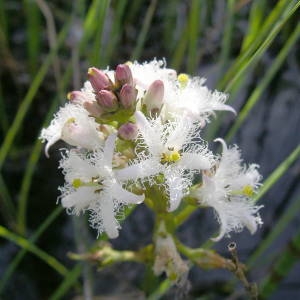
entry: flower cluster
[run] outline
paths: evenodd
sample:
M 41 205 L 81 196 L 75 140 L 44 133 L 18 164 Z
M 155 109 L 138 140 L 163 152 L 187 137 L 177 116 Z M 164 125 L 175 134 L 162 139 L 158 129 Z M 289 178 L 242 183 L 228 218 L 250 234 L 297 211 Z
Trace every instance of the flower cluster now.
M 233 108 L 226 104 L 227 95 L 217 91 L 211 91 L 206 87 L 203 79 L 182 74 L 177 75 L 176 70 L 167 69 L 164 61 L 154 60 L 143 65 L 136 62 L 118 65 L 115 70 L 100 70 L 93 67 L 88 70 L 88 79 L 81 91 L 74 91 L 68 94 L 69 102 L 57 112 L 49 127 L 41 131 L 41 139 L 46 142 L 46 154 L 48 155 L 51 146 L 61 139 L 71 146 L 64 151 L 60 166 L 65 176 L 65 185 L 60 188 L 61 193 L 60 200 L 69 213 L 76 214 L 89 211 L 91 226 L 101 233 L 105 231 L 110 238 L 117 238 L 119 226 L 118 220 L 124 206 L 143 203 L 144 199 L 158 213 L 168 213 L 176 210 L 185 199 L 192 197 L 200 207 L 213 207 L 221 228 L 216 241 L 233 231 L 239 231 L 246 227 L 253 233 L 261 222 L 258 212 L 260 208 L 253 203 L 253 196 L 260 184 L 261 177 L 257 170 L 258 166 L 254 164 L 248 166 L 242 162 L 237 146 L 228 147 L 220 137 L 214 141 L 221 143 L 223 150 L 221 155 L 214 155 L 202 138 L 201 132 L 218 110 L 235 112 Z

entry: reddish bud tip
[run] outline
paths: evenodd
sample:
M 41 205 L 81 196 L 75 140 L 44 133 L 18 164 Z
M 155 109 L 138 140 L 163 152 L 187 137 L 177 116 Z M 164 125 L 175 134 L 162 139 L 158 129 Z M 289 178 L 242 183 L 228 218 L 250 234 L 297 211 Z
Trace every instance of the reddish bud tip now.
M 117 98 L 113 92 L 106 90 L 102 90 L 97 93 L 96 98 L 97 102 L 104 111 L 109 112 L 113 112 L 117 110 L 119 105 L 118 102 Z
M 127 83 L 127 84 L 131 85 L 133 84 L 133 80 L 132 73 L 129 66 L 125 64 L 119 64 L 116 68 L 115 75 L 115 79 L 118 84 L 123 85 Z
M 118 133 L 119 137 L 125 140 L 133 140 L 137 137 L 138 131 L 137 125 L 133 123 L 129 122 L 120 126 Z
M 124 108 L 129 109 L 134 108 L 136 103 L 136 100 L 138 92 L 136 88 L 135 89 L 132 85 L 126 84 L 122 86 L 119 97 L 120 97 L 120 101 Z
M 88 111 L 91 116 L 96 117 L 96 118 L 101 116 L 103 112 L 103 110 L 99 105 L 98 103 L 94 101 L 95 102 L 84 102 L 83 107 Z
M 86 101 L 88 100 L 86 96 L 83 92 L 79 91 L 72 91 L 67 94 L 67 99 L 73 103 L 76 104 L 82 104 Z
M 98 92 L 103 89 L 107 89 L 107 88 L 111 87 L 111 82 L 107 75 L 102 71 L 94 67 L 92 67 L 88 69 L 88 78 L 95 92 Z

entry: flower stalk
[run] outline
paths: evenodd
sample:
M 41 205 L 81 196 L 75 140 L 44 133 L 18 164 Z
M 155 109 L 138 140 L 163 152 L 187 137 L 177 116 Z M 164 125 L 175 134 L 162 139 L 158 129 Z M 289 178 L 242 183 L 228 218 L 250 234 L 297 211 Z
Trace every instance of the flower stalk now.
M 50 149 L 59 139 L 65 142 L 70 146 L 63 151 L 59 167 L 64 174 L 65 184 L 59 188 L 61 194 L 58 200 L 68 213 L 77 215 L 88 213 L 90 225 L 100 234 L 105 233 L 111 239 L 117 238 L 121 227 L 121 216 L 126 208 L 144 203 L 154 212 L 156 219 L 153 237 L 153 243 L 137 251 L 117 251 L 105 242 L 83 254 L 69 254 L 72 259 L 82 259 L 97 263 L 99 267 L 106 267 L 118 262 L 131 261 L 152 265 L 155 275 L 165 274 L 172 283 L 181 286 L 186 286 L 190 263 L 206 269 L 219 268 L 226 269 L 232 272 L 243 282 L 246 289 L 254 295 L 254 286 L 249 284 L 244 274 L 244 267 L 238 260 L 236 253 L 232 250 L 232 260 L 224 258 L 212 250 L 202 248 L 191 249 L 180 243 L 176 237 L 176 229 L 197 209 L 209 207 L 213 208 L 220 227 L 218 235 L 210 238 L 214 243 L 234 232 L 240 232 L 246 227 L 253 235 L 262 223 L 259 212 L 262 207 L 255 205 L 254 199 L 261 180 L 257 164 L 245 164 L 241 157 L 241 151 L 236 145 L 228 146 L 223 139 L 217 137 L 214 141 L 222 145 L 222 153 L 218 154 L 209 149 L 209 143 L 202 138 L 202 129 L 212 121 L 218 111 L 227 111 L 236 114 L 235 110 L 226 103 L 228 95 L 217 91 L 210 91 L 204 84 L 204 79 L 183 74 L 177 75 L 176 71 L 166 68 L 164 61 L 155 60 L 142 64 L 136 62 L 117 65 L 116 70 L 100 70 L 94 67 L 89 68 L 86 82 L 80 91 L 73 91 L 68 94 L 69 102 L 56 113 L 48 128 L 42 129 L 41 138 L 46 144 L 45 151 L 48 156 Z

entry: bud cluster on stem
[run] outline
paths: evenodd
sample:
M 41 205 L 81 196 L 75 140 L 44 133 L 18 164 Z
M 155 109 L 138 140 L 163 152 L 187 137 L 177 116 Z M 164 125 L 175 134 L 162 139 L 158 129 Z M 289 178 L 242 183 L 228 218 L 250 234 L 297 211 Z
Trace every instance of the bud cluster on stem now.
M 201 249 L 191 249 L 183 245 L 176 237 L 176 229 L 197 209 L 213 207 L 220 229 L 216 235 L 210 237 L 212 241 L 218 241 L 232 232 L 239 232 L 246 227 L 253 235 L 262 223 L 259 212 L 262 206 L 256 205 L 253 198 L 261 184 L 261 176 L 258 171 L 259 166 L 255 164 L 245 164 L 241 157 L 241 150 L 235 145 L 229 147 L 223 139 L 217 137 L 214 141 L 222 146 L 222 153 L 214 154 L 202 136 L 202 128 L 209 125 L 217 111 L 229 111 L 235 113 L 234 109 L 226 103 L 228 95 L 217 91 L 210 91 L 204 84 L 203 79 L 182 74 L 178 76 L 175 70 L 167 69 L 164 61 L 154 60 L 145 64 L 133 63 L 119 64 L 115 70 L 101 70 L 94 67 L 89 68 L 87 76 L 88 80 L 80 91 L 73 91 L 68 94 L 69 102 L 56 113 L 48 128 L 42 130 L 41 139 L 47 142 L 45 149 L 47 156 L 51 146 L 61 139 L 70 146 L 64 150 L 59 166 L 65 177 L 65 185 L 59 188 L 60 192 L 59 202 L 72 214 L 89 213 L 89 220 L 91 227 L 97 230 L 98 234 L 106 233 L 110 239 L 118 237 L 120 226 L 120 218 L 125 207 L 132 207 L 144 203 L 154 212 L 156 219 L 153 242 L 140 252 L 128 251 L 120 252 L 105 246 L 97 252 L 86 258 L 97 260 L 103 265 L 113 262 L 130 260 L 153 264 L 154 273 L 158 275 L 165 273 L 172 282 L 181 286 L 187 283 L 187 274 L 192 263 L 204 268 L 225 268 L 233 272 L 235 268 L 242 270 L 242 265 L 222 257 L 213 251 Z

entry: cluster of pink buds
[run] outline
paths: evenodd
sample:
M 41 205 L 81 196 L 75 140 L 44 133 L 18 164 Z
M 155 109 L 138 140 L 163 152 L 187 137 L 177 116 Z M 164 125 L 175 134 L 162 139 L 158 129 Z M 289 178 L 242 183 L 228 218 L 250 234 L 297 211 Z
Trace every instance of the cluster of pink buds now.
M 94 67 L 89 68 L 87 73 L 88 79 L 93 89 L 93 97 L 88 97 L 86 93 L 82 91 L 74 91 L 68 94 L 68 99 L 73 103 L 82 105 L 89 113 L 93 117 L 106 120 L 120 119 L 120 115 L 125 116 L 117 126 L 119 135 L 122 139 L 131 140 L 135 138 L 137 134 L 137 130 L 136 125 L 132 122 L 127 122 L 136 110 L 136 107 L 138 91 L 135 87 L 131 70 L 127 64 L 121 64 L 116 67 L 113 78 L 110 78 L 107 73 Z
M 93 88 L 95 96 L 95 101 L 91 102 L 87 97 L 85 93 L 81 91 L 74 91 L 68 94 L 69 100 L 75 103 L 81 104 L 95 117 L 99 117 L 106 113 L 111 113 L 115 112 L 120 108 L 126 109 L 134 111 L 137 98 L 137 90 L 134 85 L 131 71 L 127 64 L 122 64 L 117 66 L 116 70 L 114 74 L 115 79 L 114 83 L 105 72 L 94 67 L 88 68 L 88 79 Z

